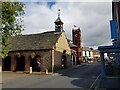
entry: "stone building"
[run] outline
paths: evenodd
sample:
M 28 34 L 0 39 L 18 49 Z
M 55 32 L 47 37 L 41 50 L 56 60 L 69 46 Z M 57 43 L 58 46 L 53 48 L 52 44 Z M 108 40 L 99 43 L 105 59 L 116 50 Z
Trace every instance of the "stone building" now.
M 49 70 L 47 71 L 53 72 L 63 68 L 67 68 L 67 67 L 71 66 L 71 50 L 67 41 L 67 39 L 65 33 L 63 29 L 63 23 L 60 18 L 60 14 L 58 14 L 58 17 L 56 21 L 55 22 L 55 31 L 51 31 L 42 33 L 26 35 L 20 35 L 12 38 L 12 41 L 8 49 L 9 49 L 8 57 L 6 57 L 3 61 L 3 70 L 12 71 L 28 71 L 29 73 L 30 67 L 32 67 L 32 70 L 36 72 L 37 71 L 44 71 L 47 69 Z

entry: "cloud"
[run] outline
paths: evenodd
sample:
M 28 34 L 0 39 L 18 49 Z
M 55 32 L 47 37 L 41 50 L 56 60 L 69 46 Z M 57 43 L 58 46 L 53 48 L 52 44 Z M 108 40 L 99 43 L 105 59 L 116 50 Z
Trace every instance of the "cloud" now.
M 47 6 L 50 8 L 57 2 L 49 2 L 48 1 Z
M 112 2 L 113 0 L 10 0 L 11 1 L 17 2 L 15 1 L 26 2 L 57 2 L 55 1 L 60 2 Z M 113 1 L 117 1 L 118 2 L 120 0 L 115 0 Z M 4 0 L 5 1 L 9 1 L 9 0 Z
M 54 30 L 54 22 L 57 18 L 57 9 L 60 8 L 61 10 L 61 19 L 64 23 L 64 29 L 68 38 L 71 39 L 72 31 L 72 27 L 75 25 L 79 27 L 80 27 L 82 34 L 82 40 L 83 46 L 87 46 L 94 47 L 101 45 L 106 45 L 111 44 L 110 31 L 109 21 L 111 18 L 111 3 L 109 2 L 58 2 L 54 3 L 51 7 L 48 7 L 48 3 L 47 2 L 37 3 L 33 2 L 35 3 L 27 3 L 26 6 L 25 11 L 26 13 L 24 17 L 25 30 L 23 33 L 23 34 L 40 33 L 46 31 Z

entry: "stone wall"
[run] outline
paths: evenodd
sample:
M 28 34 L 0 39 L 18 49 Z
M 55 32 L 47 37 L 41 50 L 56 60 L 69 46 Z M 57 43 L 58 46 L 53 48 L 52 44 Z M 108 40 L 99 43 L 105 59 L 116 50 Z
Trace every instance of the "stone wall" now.
M 55 70 L 61 69 L 62 68 L 61 65 L 61 61 L 64 49 L 65 51 L 66 49 L 66 53 L 65 53 L 67 61 L 67 67 L 70 67 L 72 65 L 71 56 L 71 49 L 69 47 L 66 37 L 64 32 L 63 32 L 57 42 L 55 46 L 55 56 L 54 54 L 55 58 Z

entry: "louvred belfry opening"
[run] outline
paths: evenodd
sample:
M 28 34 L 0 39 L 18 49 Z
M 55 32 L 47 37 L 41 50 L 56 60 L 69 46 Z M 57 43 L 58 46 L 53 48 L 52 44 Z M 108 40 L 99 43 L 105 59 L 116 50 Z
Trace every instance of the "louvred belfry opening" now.
M 60 9 L 58 9 L 58 17 L 54 23 L 55 23 L 55 30 L 56 32 L 60 32 L 63 31 L 63 24 L 65 24 L 61 21 L 60 16 Z

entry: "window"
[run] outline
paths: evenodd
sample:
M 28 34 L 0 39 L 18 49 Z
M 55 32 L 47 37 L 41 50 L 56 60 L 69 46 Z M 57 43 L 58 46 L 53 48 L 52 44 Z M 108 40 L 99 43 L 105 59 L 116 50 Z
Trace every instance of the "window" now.
M 91 57 L 91 52 L 89 50 L 89 57 Z
M 85 57 L 87 54 L 85 50 L 85 52 Z

